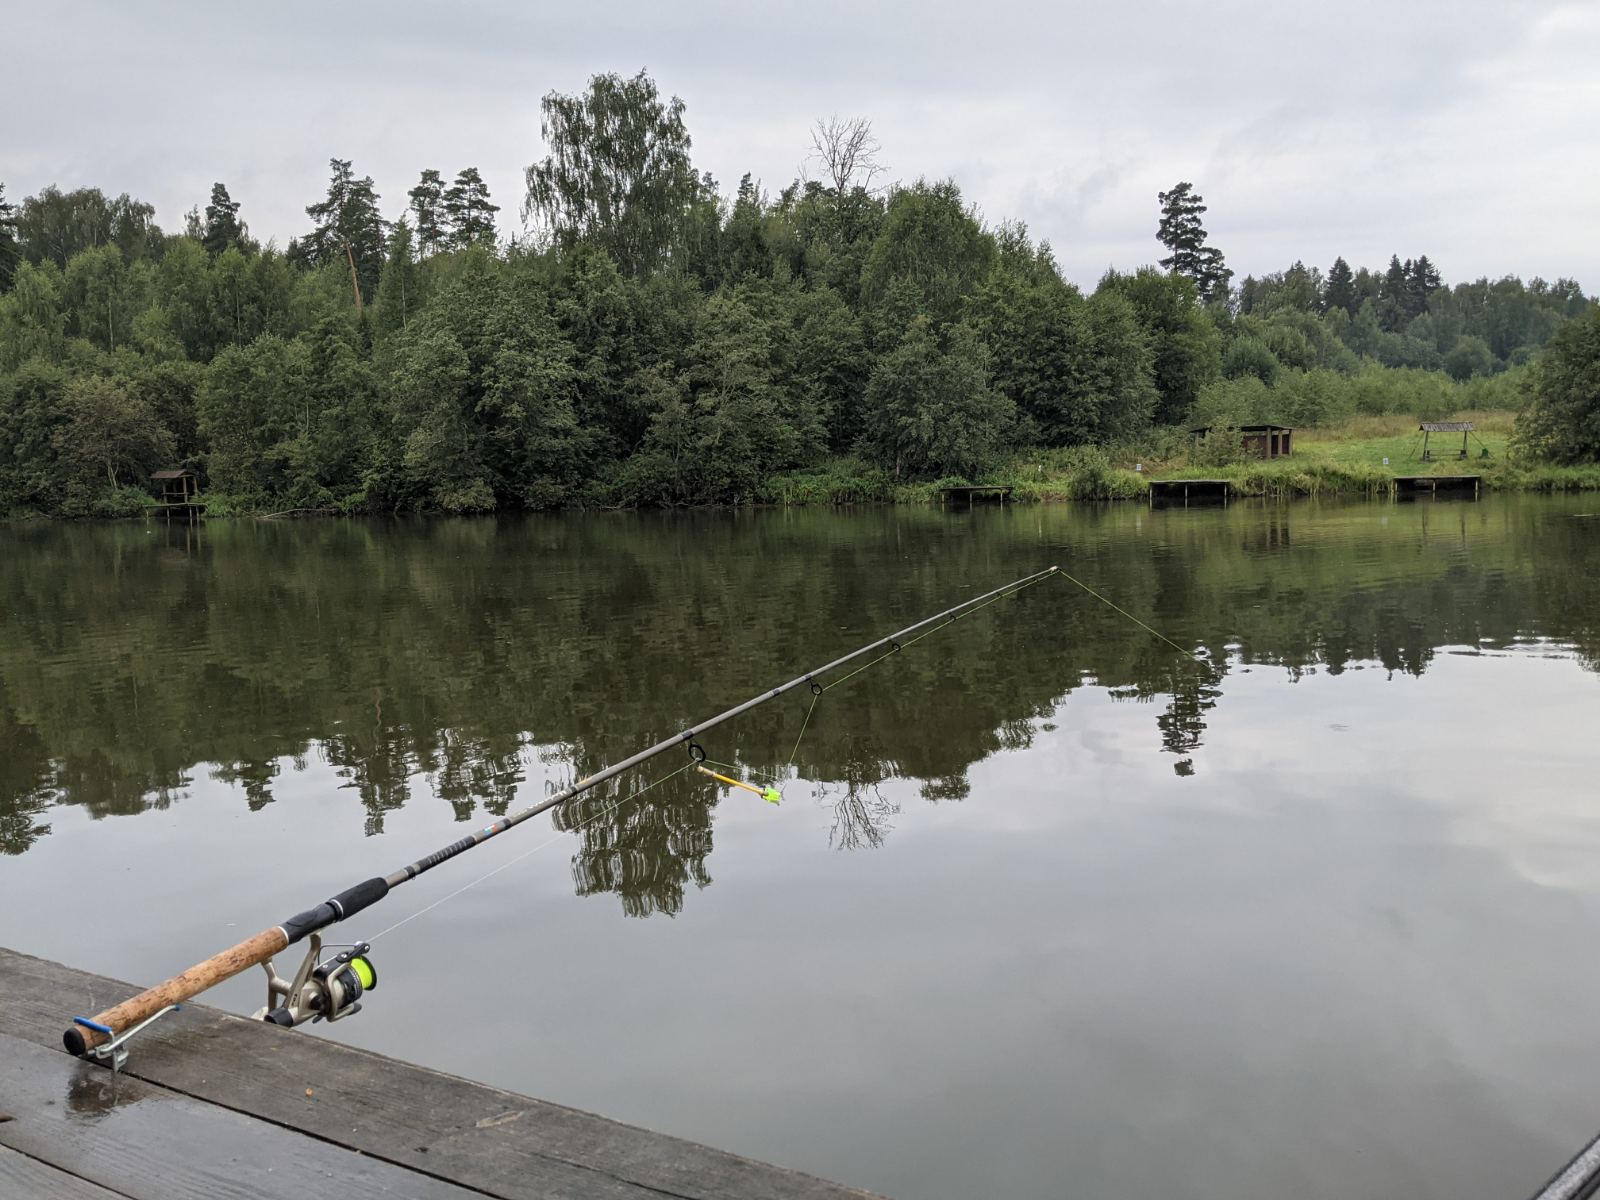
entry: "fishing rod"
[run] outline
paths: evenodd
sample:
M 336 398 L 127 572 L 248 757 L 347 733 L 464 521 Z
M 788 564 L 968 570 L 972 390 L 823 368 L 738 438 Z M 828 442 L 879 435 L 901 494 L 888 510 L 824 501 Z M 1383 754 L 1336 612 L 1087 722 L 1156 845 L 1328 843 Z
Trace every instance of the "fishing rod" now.
M 179 1004 L 255 966 L 264 966 L 268 979 L 268 1004 L 255 1016 L 287 1027 L 314 1020 L 336 1021 L 359 1011 L 361 997 L 376 986 L 376 970 L 367 956 L 371 943 L 357 942 L 323 962 L 321 931 L 372 906 L 393 890 L 443 863 L 674 748 L 685 747 L 696 763 L 706 759 L 696 740 L 699 735 L 801 686 L 809 687 L 816 698 L 824 689 L 818 678 L 875 651 L 898 652 L 911 634 L 927 635 L 987 604 L 1062 572 L 1053 566 L 958 604 L 854 650 L 603 769 L 539 803 L 504 817 L 385 876 L 372 877 L 191 967 L 172 978 L 90 1018 L 76 1017 L 62 1038 L 70 1053 L 107 1061 L 116 1069 L 126 1057 L 125 1042 L 150 1023 L 177 1008 Z M 309 937 L 307 954 L 292 980 L 281 979 L 273 965 L 274 955 Z

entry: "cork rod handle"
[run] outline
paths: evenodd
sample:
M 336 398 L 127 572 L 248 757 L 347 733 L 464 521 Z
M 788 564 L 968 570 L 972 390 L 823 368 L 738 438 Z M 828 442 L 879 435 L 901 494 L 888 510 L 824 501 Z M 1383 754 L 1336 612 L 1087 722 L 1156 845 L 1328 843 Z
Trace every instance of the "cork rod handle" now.
M 184 1001 L 252 967 L 265 962 L 288 946 L 290 940 L 282 927 L 272 927 L 95 1016 L 92 1021 L 113 1030 L 111 1034 L 76 1023 L 63 1034 L 63 1042 L 69 1052 L 81 1055 L 170 1005 Z

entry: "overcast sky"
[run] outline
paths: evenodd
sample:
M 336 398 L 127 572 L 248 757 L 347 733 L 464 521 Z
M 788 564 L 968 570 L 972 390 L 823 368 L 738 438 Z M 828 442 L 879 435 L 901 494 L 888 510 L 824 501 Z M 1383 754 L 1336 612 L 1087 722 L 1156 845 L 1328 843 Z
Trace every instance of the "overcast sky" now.
M 747 170 L 774 192 L 796 176 L 818 115 L 864 115 L 873 121 L 890 179 L 952 176 L 989 223 L 1015 217 L 1052 244 L 1068 277 L 1090 285 L 1109 264 L 1127 268 L 1155 259 L 1156 191 L 1189 178 L 1208 201 L 1207 228 L 1238 275 L 1279 269 L 1298 258 L 1324 268 L 1340 253 L 1357 266 L 1428 253 L 1449 282 L 1481 275 L 1576 276 L 1592 294 L 1600 287 L 1600 4 L 1516 0 L 1248 0 L 942 4 L 818 0 L 787 6 L 695 0 L 546 4 L 513 0 L 234 4 L 54 0 L 11 7 L 0 109 L 0 180 L 14 201 L 51 183 L 129 192 L 152 203 L 169 230 L 222 179 L 255 235 L 284 242 L 308 226 L 302 209 L 324 192 L 332 155 L 375 177 L 387 216 L 399 216 L 421 169 L 478 165 L 500 205 L 502 232 L 518 230 L 523 167 L 541 156 L 539 97 L 582 89 L 591 73 L 645 69 L 686 103 L 695 161 L 730 193 Z

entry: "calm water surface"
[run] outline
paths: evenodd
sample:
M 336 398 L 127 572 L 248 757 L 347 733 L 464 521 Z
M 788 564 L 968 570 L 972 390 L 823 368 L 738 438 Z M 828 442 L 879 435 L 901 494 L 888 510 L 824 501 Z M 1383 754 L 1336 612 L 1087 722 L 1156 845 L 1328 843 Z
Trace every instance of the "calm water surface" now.
M 1600 594 L 1600 499 L 1493 498 L 1480 503 L 1236 505 L 1225 510 L 1050 508 L 590 516 L 433 522 L 213 522 L 196 531 L 131 525 L 0 527 L 0 944 L 149 983 L 355 881 L 389 869 L 804 668 L 976 592 L 1056 562 L 1184 646 L 1204 647 L 1217 667 L 1205 671 L 1066 582 L 1036 586 L 825 694 L 794 752 L 809 695 L 788 696 L 707 738 L 710 756 L 786 776 L 780 809 L 688 774 L 618 806 L 619 790 L 534 822 L 398 891 L 350 931 L 370 937 L 498 866 L 504 871 L 376 939 L 381 988 L 334 1036 L 407 1059 L 903 1197 L 1516 1197 L 1529 1193 L 1600 1125 Z M 241 1012 L 261 1004 L 253 973 L 210 997 Z M 64 1016 L 115 999 L 63 996 Z

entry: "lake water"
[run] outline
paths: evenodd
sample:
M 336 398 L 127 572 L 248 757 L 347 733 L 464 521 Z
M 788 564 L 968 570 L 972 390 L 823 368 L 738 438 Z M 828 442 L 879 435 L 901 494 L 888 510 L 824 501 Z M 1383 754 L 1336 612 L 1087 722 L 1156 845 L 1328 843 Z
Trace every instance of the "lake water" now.
M 434 1067 L 903 1197 L 1483 1197 L 1525 1196 L 1600 1126 L 1600 591 L 1600 498 L 1495 497 L 1473 502 L 1297 504 L 1158 511 L 1136 506 L 588 515 L 436 521 L 214 521 L 202 527 L 23 525 L 0 529 L 0 944 L 129 980 L 152 983 L 360 879 L 392 870 L 502 813 L 917 617 L 1054 563 L 1213 665 L 1200 667 L 1065 580 L 1034 586 L 825 693 L 795 749 L 810 694 L 789 695 L 704 738 L 710 757 L 785 776 L 781 807 L 684 773 L 640 798 L 537 819 L 397 891 L 347 931 L 368 938 L 499 866 L 499 873 L 376 939 L 380 989 L 330 1035 Z M 255 971 L 207 997 L 240 1012 L 262 1003 Z M 674 754 L 628 778 L 627 791 L 682 765 Z

